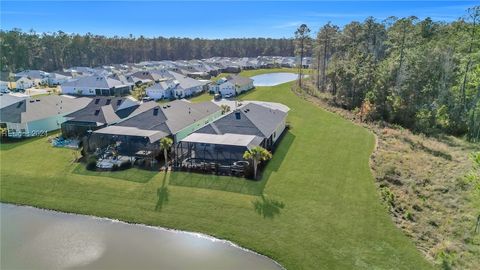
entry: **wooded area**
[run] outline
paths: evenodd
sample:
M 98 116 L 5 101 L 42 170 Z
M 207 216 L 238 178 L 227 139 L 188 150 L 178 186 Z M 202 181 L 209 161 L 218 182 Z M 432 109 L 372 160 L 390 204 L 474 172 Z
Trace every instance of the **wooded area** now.
M 327 99 L 334 105 L 357 111 L 359 116 L 366 120 L 381 120 L 400 125 L 418 132 L 433 134 L 440 132 L 461 136 L 466 135 L 470 141 L 480 141 L 480 44 L 479 31 L 480 7 L 469 9 L 466 17 L 450 23 L 432 21 L 429 17 L 421 21 L 415 17 L 401 18 L 390 18 L 381 22 L 369 17 L 363 22 L 351 22 L 342 28 L 329 23 L 320 28 L 316 37 L 309 40 L 313 48 L 314 77 L 308 84 L 304 83 L 303 88 L 311 94 Z
M 293 39 L 249 38 L 214 39 L 166 38 L 162 37 L 148 38 L 141 36 L 137 38 L 131 36 L 127 38 L 123 37 L 109 37 L 91 34 L 81 35 L 70 35 L 61 31 L 49 34 L 47 33 L 39 34 L 33 31 L 23 32 L 19 29 L 13 29 L 9 31 L 0 31 L 0 58 L 2 71 L 16 72 L 27 69 L 37 69 L 47 71 L 52 71 L 75 66 L 86 66 L 93 67 L 103 65 L 127 63 L 136 63 L 148 60 L 183 60 L 209 58 L 214 56 L 235 57 L 255 57 L 263 55 L 292 56 L 294 52 Z

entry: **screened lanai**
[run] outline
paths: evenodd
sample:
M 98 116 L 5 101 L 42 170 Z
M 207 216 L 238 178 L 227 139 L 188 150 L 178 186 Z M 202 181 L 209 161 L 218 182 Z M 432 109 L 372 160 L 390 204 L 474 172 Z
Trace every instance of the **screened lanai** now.
M 188 136 L 176 144 L 174 154 L 175 166 L 180 169 L 189 169 L 211 172 L 222 172 L 226 174 L 244 174 L 246 169 L 250 168 L 248 163 L 243 158 L 244 152 L 262 144 L 263 138 L 252 135 L 232 134 L 228 133 L 220 135 L 216 134 L 193 133 Z

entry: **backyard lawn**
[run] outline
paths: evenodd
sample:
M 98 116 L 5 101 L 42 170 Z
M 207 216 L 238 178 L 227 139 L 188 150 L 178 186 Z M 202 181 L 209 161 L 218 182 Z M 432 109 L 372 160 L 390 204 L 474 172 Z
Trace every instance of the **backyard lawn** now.
M 129 171 L 99 174 L 86 171 L 72 161 L 72 150 L 52 148 L 44 137 L 21 143 L 1 145 L 0 157 L 1 187 L 0 200 L 4 202 L 30 205 L 68 212 L 80 213 L 203 233 L 230 240 L 240 245 L 271 257 L 288 269 L 427 269 L 431 268 L 413 244 L 394 226 L 385 208 L 381 205 L 368 164 L 370 155 L 374 147 L 374 136 L 366 130 L 297 97 L 290 89 L 290 83 L 272 87 L 258 87 L 241 98 L 281 102 L 291 107 L 288 119 L 292 127 L 284 136 L 279 147 L 263 173 L 261 181 L 255 182 L 237 178 L 220 177 L 197 174 Z

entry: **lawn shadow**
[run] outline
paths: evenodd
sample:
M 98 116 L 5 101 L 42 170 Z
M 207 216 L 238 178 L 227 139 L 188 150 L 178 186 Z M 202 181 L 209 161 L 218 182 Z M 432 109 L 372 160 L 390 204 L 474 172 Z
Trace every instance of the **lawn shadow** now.
M 260 181 L 266 183 L 269 179 L 272 172 L 277 172 L 280 168 L 285 158 L 289 151 L 289 150 L 295 139 L 295 135 L 290 132 L 290 130 L 286 130 L 279 139 L 278 145 L 273 154 L 272 158 L 266 165 L 263 169 Z
M 207 189 L 238 193 L 250 195 L 261 195 L 263 191 L 264 184 L 259 181 L 247 180 L 249 179 L 235 177 L 221 176 L 216 175 L 195 173 L 185 172 L 172 172 L 170 176 L 169 183 L 175 186 L 189 187 Z
M 156 211 L 161 211 L 165 204 L 167 204 L 169 200 L 169 193 L 167 181 L 167 173 L 165 172 L 163 177 L 162 186 L 157 189 L 157 202 L 155 208 Z
M 3 138 L 0 142 L 0 150 L 5 151 L 7 151 L 21 146 L 38 140 L 43 139 L 47 140 L 48 137 L 41 136 L 43 137 L 20 138 Z
M 267 218 L 272 219 L 276 216 L 280 214 L 281 210 L 285 207 L 285 204 L 281 201 L 273 199 L 268 198 L 264 195 L 260 195 L 262 196 L 258 199 L 252 202 L 255 212 L 262 216 L 263 218 Z
M 72 171 L 73 174 L 101 177 L 105 177 L 133 182 L 140 183 L 146 183 L 150 181 L 154 176 L 158 174 L 158 171 L 154 171 L 136 168 L 130 168 L 125 170 L 113 171 L 93 171 L 87 170 L 85 164 L 79 162 Z

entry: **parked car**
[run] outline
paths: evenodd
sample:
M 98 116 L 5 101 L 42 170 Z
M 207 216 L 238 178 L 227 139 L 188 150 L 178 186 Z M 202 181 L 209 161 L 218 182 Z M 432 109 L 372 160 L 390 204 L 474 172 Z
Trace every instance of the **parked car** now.
M 225 94 L 224 98 L 228 98 L 226 99 L 231 98 L 234 96 L 234 95 L 230 93 L 226 94 Z
M 214 95 L 214 100 L 217 101 L 221 100 L 222 96 L 221 95 L 217 93 L 217 94 Z

